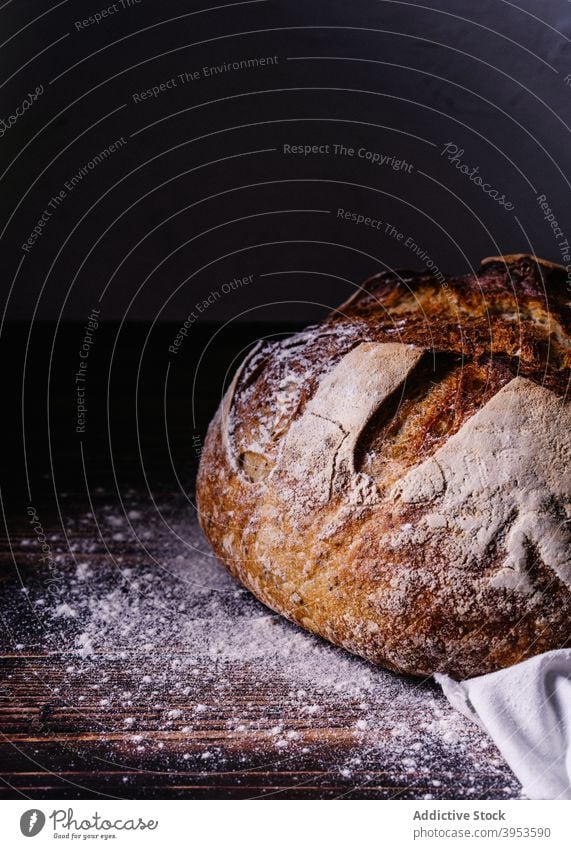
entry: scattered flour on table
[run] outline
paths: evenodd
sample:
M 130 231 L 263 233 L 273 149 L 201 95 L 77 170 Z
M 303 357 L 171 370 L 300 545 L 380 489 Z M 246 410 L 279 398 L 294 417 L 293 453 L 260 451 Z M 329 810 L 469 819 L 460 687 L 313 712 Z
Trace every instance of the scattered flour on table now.
M 22 653 L 47 650 L 62 657 L 62 674 L 57 700 L 77 710 L 78 721 L 93 731 L 84 694 L 92 690 L 98 713 L 110 718 L 99 727 L 102 744 L 114 730 L 131 732 L 129 758 L 169 751 L 169 768 L 223 769 L 233 737 L 252 741 L 242 758 L 246 766 L 260 757 L 286 757 L 332 773 L 340 780 L 378 783 L 381 774 L 398 783 L 413 780 L 424 787 L 424 796 L 438 795 L 443 775 L 462 782 L 464 795 L 478 794 L 478 775 L 484 771 L 488 787 L 496 781 L 498 796 L 518 796 L 518 786 L 493 745 L 478 728 L 452 709 L 434 684 L 395 675 L 371 665 L 304 632 L 260 604 L 227 574 L 210 552 L 189 507 L 162 520 L 156 511 L 129 503 L 122 526 L 127 542 L 111 546 L 110 556 L 95 532 L 87 532 L 88 520 L 69 520 L 66 531 L 75 551 L 71 554 L 63 538 L 53 544 L 52 574 L 25 589 L 21 604 L 32 604 L 38 625 L 33 634 L 19 632 L 17 604 L 10 632 Z M 121 524 L 105 504 L 98 524 L 107 541 Z M 203 734 L 224 731 L 226 742 L 215 744 Z

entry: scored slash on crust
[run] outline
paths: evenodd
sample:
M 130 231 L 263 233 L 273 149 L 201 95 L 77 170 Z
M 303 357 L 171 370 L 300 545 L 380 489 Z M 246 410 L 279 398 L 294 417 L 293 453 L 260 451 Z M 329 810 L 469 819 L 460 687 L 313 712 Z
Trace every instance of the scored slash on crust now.
M 383 274 L 369 280 L 339 313 L 283 343 L 259 343 L 239 369 L 211 426 L 202 456 L 197 489 L 201 524 L 228 568 L 265 603 L 316 633 L 389 668 L 421 675 L 437 670 L 454 675 L 477 675 L 568 643 L 571 602 L 571 405 L 564 398 L 571 371 L 570 308 L 563 269 L 526 255 L 485 260 L 480 274 L 449 279 L 441 290 L 428 273 Z

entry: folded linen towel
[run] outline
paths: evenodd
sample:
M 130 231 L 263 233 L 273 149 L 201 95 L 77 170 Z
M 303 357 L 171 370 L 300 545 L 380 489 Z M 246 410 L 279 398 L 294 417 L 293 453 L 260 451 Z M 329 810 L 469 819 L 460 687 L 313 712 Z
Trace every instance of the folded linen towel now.
M 571 799 L 571 648 L 548 652 L 502 670 L 462 681 L 456 681 L 444 674 L 434 675 L 452 706 L 476 723 L 489 734 L 521 783 L 527 796 L 533 799 Z

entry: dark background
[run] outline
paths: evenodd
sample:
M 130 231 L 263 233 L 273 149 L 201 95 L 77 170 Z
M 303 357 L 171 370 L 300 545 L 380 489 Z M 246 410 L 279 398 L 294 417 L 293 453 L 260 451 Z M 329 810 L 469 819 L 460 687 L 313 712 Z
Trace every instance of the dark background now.
M 73 791 L 129 795 L 119 775 L 98 779 L 101 763 L 90 749 L 93 718 L 113 724 L 95 701 L 91 713 L 76 708 L 65 669 L 76 656 L 73 635 L 57 631 L 54 643 L 40 642 L 34 629 L 49 619 L 15 601 L 45 588 L 28 510 L 37 511 L 59 566 L 62 601 L 78 558 L 87 558 L 110 593 L 122 582 L 121 562 L 149 572 L 168 590 L 155 562 L 168 562 L 169 547 L 193 511 L 194 479 L 206 427 L 237 364 L 255 339 L 290 332 L 322 316 L 348 297 L 355 285 L 384 267 L 421 268 L 428 262 L 447 273 L 467 273 L 486 255 L 529 251 L 561 263 L 561 243 L 570 235 L 571 4 L 565 0 L 402 2 L 395 0 L 259 0 L 226 4 L 192 0 L 141 1 L 83 29 L 75 24 L 113 4 L 67 0 L 0 0 L 0 253 L 3 458 L 0 503 L 6 531 L 0 547 L 0 659 L 14 680 L 0 688 L 4 720 L 0 759 L 0 789 L 9 794 L 62 795 L 69 770 L 77 772 Z M 136 535 L 127 542 L 115 542 L 104 516 L 124 517 L 126 502 L 135 503 L 144 528 L 159 527 L 154 562 Z M 284 144 L 359 147 L 406 162 L 406 171 L 375 165 L 362 158 L 333 155 L 285 156 Z M 54 195 L 98 154 L 122 137 L 126 142 L 68 191 L 28 253 L 22 247 Z M 85 432 L 77 432 L 77 372 L 89 314 L 101 310 L 87 360 Z M 447 142 L 457 146 L 465 163 L 515 206 L 506 211 L 441 155 Z M 204 77 L 202 67 L 274 55 L 278 64 Z M 156 786 L 155 769 L 178 787 L 179 774 L 161 761 L 143 761 L 140 796 Z M 464 767 L 443 762 L 440 795 L 463 794 Z M 188 71 L 201 77 L 137 104 L 132 96 Z M 143 668 L 148 658 L 135 653 L 112 669 L 118 680 Z M 500 769 L 498 786 L 481 785 L 479 799 L 518 792 Z M 337 218 L 339 207 L 384 222 L 380 230 Z M 283 692 L 260 706 L 262 721 L 283 713 Z M 543 194 L 564 234 L 556 239 L 536 199 Z M 177 354 L 169 351 L 183 321 L 198 311 Z M 254 792 L 226 771 L 224 795 Z M 38 86 L 43 93 L 9 128 L 10 118 Z M 59 743 L 62 730 L 77 737 L 78 759 Z M 120 720 L 112 760 L 125 764 Z M 198 766 L 195 780 L 212 796 L 212 781 Z M 228 281 L 251 276 L 248 285 L 225 292 Z M 238 702 L 252 681 L 236 678 Z M 421 791 L 406 784 L 402 792 L 416 799 Z M 385 231 L 388 223 L 403 235 L 399 240 Z M 303 777 L 309 761 L 300 755 Z M 418 245 L 418 257 L 405 241 Z
M 0 139 L 0 263 L 9 319 L 84 320 L 93 306 L 100 306 L 102 320 L 182 320 L 200 299 L 236 276 L 254 275 L 253 284 L 216 302 L 204 319 L 303 320 L 318 317 L 345 297 L 352 286 L 382 266 L 423 267 L 408 247 L 381 231 L 335 218 L 339 206 L 390 223 L 419 246 L 443 272 L 465 272 L 489 254 L 529 251 L 560 262 L 560 251 L 538 205 L 536 196 L 544 193 L 564 232 L 570 234 L 569 181 L 571 94 L 571 8 L 567 0 L 399 2 L 395 0 L 256 0 L 231 4 L 144 0 L 78 32 L 75 23 L 108 6 L 101 2 L 13 0 L 0 7 L 0 118 L 7 119 L 37 85 L 45 89 L 33 107 Z M 86 176 L 57 209 L 14 279 L 23 255 L 21 247 L 49 201 L 81 167 L 122 135 L 128 143 Z M 204 77 L 137 104 L 132 95 L 185 72 L 259 56 L 278 56 L 277 65 Z M 362 159 L 329 155 L 283 156 L 284 143 L 359 146 L 411 163 L 410 174 L 373 165 Z M 485 195 L 440 154 L 449 141 L 465 151 L 462 160 L 515 205 L 509 212 Z
M 427 263 L 449 273 L 466 273 L 484 256 L 529 251 L 562 262 L 562 244 L 571 232 L 569 185 L 571 90 L 571 5 L 567 2 L 445 2 L 252 0 L 227 4 L 142 0 L 124 8 L 117 4 L 10 0 L 0 5 L 0 129 L 0 264 L 3 298 L 1 325 L 7 427 L 14 432 L 3 464 L 29 501 L 34 480 L 57 490 L 59 479 L 79 474 L 82 445 L 100 474 L 110 473 L 110 460 L 123 459 L 128 476 L 138 474 L 145 451 L 161 476 L 171 477 L 163 453 L 180 454 L 180 480 L 192 480 L 198 454 L 189 447 L 201 439 L 225 384 L 251 340 L 270 332 L 284 333 L 326 314 L 349 295 L 354 286 L 383 267 L 420 268 Z M 86 321 L 93 308 L 100 311 L 88 358 L 86 430 L 76 433 L 76 375 Z M 442 154 L 447 142 L 462 150 L 461 160 L 514 205 L 509 211 L 482 191 Z M 400 170 L 332 152 L 335 143 L 394 157 L 407 165 Z M 258 57 L 277 57 L 277 64 L 205 75 L 203 68 Z M 330 154 L 284 155 L 283 145 L 329 144 Z M 339 208 L 382 221 L 380 229 L 338 218 Z M 536 199 L 544 194 L 564 234 L 556 237 Z M 47 208 L 51 214 L 40 236 L 27 253 L 22 246 Z M 174 78 L 177 85 L 137 104 L 132 96 Z M 189 314 L 188 336 L 175 355 L 168 349 Z M 10 117 L 38 87 L 37 101 L 9 127 Z M 125 143 L 90 171 L 84 168 L 118 139 Z M 84 176 L 70 192 L 64 185 L 83 168 Z M 97 24 L 87 19 L 104 9 L 114 10 Z M 226 292 L 233 278 L 248 278 L 248 284 Z M 183 85 L 177 75 L 197 71 L 199 77 Z M 66 195 L 56 209 L 48 204 L 62 189 Z

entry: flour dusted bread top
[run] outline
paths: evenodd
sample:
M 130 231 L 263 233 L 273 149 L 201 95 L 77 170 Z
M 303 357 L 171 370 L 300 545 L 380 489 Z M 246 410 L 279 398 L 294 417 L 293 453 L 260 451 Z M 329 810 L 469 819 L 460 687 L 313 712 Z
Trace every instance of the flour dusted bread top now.
M 569 294 L 564 269 L 533 257 L 521 255 L 485 260 L 478 274 L 448 279 L 444 287 L 428 273 L 384 273 L 371 279 L 325 321 L 285 340 L 259 342 L 240 367 L 210 427 L 200 465 L 197 494 L 200 521 L 218 557 L 263 602 L 308 629 L 364 657 L 398 671 L 425 676 L 437 670 L 464 678 L 506 666 L 539 652 L 569 644 L 571 635 L 571 406 L 567 398 L 571 361 Z

